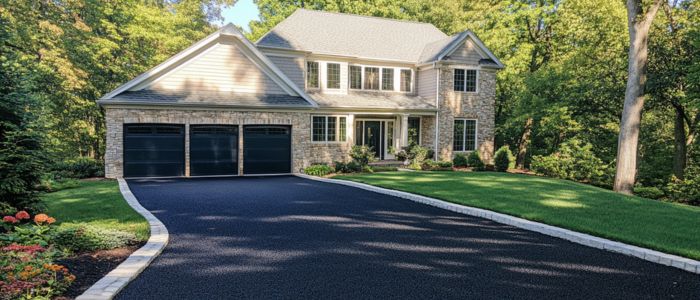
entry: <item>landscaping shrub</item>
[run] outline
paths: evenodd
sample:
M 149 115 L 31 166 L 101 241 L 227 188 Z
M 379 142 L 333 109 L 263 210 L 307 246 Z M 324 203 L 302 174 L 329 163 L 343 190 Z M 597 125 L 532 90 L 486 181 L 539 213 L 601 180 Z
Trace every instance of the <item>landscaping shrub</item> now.
M 511 167 L 511 163 L 515 160 L 508 146 L 503 146 L 497 150 L 494 156 L 494 162 L 495 170 L 501 172 L 505 172 Z
M 453 163 L 448 161 L 441 161 L 427 160 L 423 163 L 422 168 L 423 170 L 438 171 L 451 171 L 452 169 Z
M 137 236 L 133 233 L 117 230 L 107 229 L 81 224 L 81 225 L 66 227 L 59 230 L 56 235 L 54 241 L 58 248 L 67 250 L 73 252 L 80 252 L 112 249 L 132 245 L 138 242 Z
M 67 178 L 78 178 L 78 179 L 94 177 L 100 177 L 104 176 L 104 165 L 103 163 L 92 158 L 83 157 L 58 163 L 54 166 L 54 171 L 58 177 Z
M 359 146 L 361 145 L 354 145 L 351 149 L 350 156 L 354 162 L 360 165 L 360 169 L 367 165 L 375 160 L 374 153 L 371 148 L 365 145 Z
M 465 155 L 461 153 L 457 153 L 453 159 L 453 165 L 456 167 L 467 167 L 469 166 L 468 161 L 466 155 Z
M 6 245 L 12 244 L 29 245 L 38 245 L 45 247 L 49 245 L 55 234 L 55 228 L 53 225 L 57 220 L 45 214 L 38 214 L 31 218 L 29 213 L 25 211 L 20 211 L 12 215 L 3 216 L 2 223 L 5 234 L 0 235 L 0 242 Z
M 684 203 L 694 205 L 700 205 L 700 167 L 691 166 L 687 168 L 682 180 L 673 176 L 671 180 L 666 187 L 666 193 L 668 196 L 670 201 Z
M 387 172 L 398 171 L 398 169 L 397 167 L 387 166 L 373 166 L 372 168 L 373 172 Z
M 419 145 L 412 145 L 408 151 L 408 158 L 410 162 L 409 168 L 413 169 L 420 170 L 423 163 L 426 159 L 428 154 L 428 149 Z
M 406 150 L 404 149 L 398 151 L 394 154 L 396 158 L 396 159 L 403 162 L 407 160 L 408 158 L 408 154 Z
M 467 157 L 467 165 L 470 167 L 477 169 L 482 169 L 484 168 L 484 164 L 480 156 L 478 151 L 471 151 Z
M 336 173 L 349 173 L 348 166 L 347 168 L 347 163 L 339 161 L 335 161 L 334 164 L 334 169 Z
M 634 188 L 634 194 L 640 197 L 651 199 L 659 199 L 663 197 L 664 196 L 664 192 L 660 189 L 656 187 L 647 187 L 639 186 Z
M 16 210 L 28 210 L 32 212 L 40 211 L 40 200 L 35 188 L 40 183 L 40 177 L 43 172 L 43 159 L 44 153 L 41 148 L 43 138 L 37 134 L 36 130 L 27 129 L 24 118 L 14 115 L 15 111 L 8 111 L 9 107 L 20 104 L 11 101 L 0 104 L 0 111 L 3 115 L 0 119 L 0 203 L 4 203 L 3 206 L 9 206 Z M 23 106 L 19 111 L 27 111 Z
M 600 159 L 596 157 L 592 151 L 592 145 L 589 143 L 582 145 L 578 140 L 573 140 L 562 144 L 558 152 L 547 156 L 535 156 L 532 158 L 531 169 L 539 174 L 551 177 L 566 179 L 603 186 L 609 186 L 612 182 L 612 176 L 613 170 Z
M 365 173 L 374 173 L 374 171 L 372 167 L 368 165 L 364 165 L 366 166 L 362 166 L 361 171 Z
M 38 187 L 39 190 L 47 192 L 54 192 L 66 189 L 78 187 L 80 184 L 79 180 L 74 178 L 56 178 L 55 173 L 48 173 L 43 175 L 40 183 Z
M 304 169 L 304 173 L 308 175 L 317 176 L 324 176 L 334 172 L 332 171 L 334 171 L 330 166 L 323 164 L 315 164 L 317 165 L 312 165 Z
M 352 162 L 347 163 L 346 167 L 347 171 L 347 173 L 354 172 L 361 172 L 363 168 L 364 167 L 354 161 L 350 161 Z

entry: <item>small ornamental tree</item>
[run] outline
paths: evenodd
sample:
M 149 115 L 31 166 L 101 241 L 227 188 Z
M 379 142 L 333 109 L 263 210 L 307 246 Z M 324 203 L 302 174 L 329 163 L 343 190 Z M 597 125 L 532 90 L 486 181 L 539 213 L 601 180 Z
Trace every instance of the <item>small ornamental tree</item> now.
M 496 171 L 505 172 L 509 169 L 510 165 L 513 161 L 513 157 L 512 153 L 508 147 L 509 146 L 503 146 L 496 151 L 494 158 L 494 164 Z

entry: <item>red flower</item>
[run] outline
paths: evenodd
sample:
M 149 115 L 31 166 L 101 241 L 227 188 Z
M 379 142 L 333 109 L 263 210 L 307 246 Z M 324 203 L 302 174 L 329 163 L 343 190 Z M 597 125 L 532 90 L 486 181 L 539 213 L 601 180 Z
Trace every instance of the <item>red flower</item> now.
M 3 222 L 8 223 L 14 224 L 20 222 L 15 217 L 11 216 L 4 216 L 3 218 Z
M 40 224 L 46 222 L 49 217 L 48 215 L 44 214 L 37 214 L 36 216 L 35 214 L 34 221 L 35 223 Z
M 2 251 L 8 251 L 24 252 L 32 254 L 32 253 L 45 251 L 46 249 L 39 245 L 26 245 L 11 244 L 13 245 L 6 246 L 2 248 Z
M 18 211 L 15 216 L 18 220 L 29 219 L 30 219 L 30 214 L 25 211 Z

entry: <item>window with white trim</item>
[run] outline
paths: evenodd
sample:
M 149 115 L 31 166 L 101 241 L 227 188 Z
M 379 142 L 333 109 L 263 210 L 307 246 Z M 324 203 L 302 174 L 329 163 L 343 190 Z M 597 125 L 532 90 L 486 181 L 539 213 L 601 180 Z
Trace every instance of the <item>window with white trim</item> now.
M 307 88 L 319 88 L 319 66 L 318 62 L 311 61 L 307 61 L 307 72 L 306 76 L 307 84 Z
M 382 85 L 381 89 L 384 90 L 393 90 L 394 88 L 394 69 L 388 68 L 382 68 Z
M 471 119 L 454 119 L 453 140 L 453 151 L 472 151 L 476 150 L 476 140 L 477 120 Z
M 340 64 L 334 63 L 328 63 L 327 66 L 327 82 L 326 87 L 330 89 L 339 89 L 340 87 Z
M 364 89 L 369 90 L 379 90 L 379 86 L 380 80 L 379 82 L 380 69 L 376 67 L 365 67 L 364 70 Z
M 453 82 L 454 86 L 454 91 L 465 92 L 477 92 L 478 76 L 478 70 L 474 69 L 454 69 L 454 78 Z
M 412 70 L 408 69 L 401 69 L 400 72 L 400 91 L 403 92 L 409 92 L 411 91 L 412 79 Z
M 312 116 L 312 141 L 317 142 L 343 142 L 347 140 L 347 117 L 343 116 Z
M 353 65 L 349 66 L 349 88 L 352 89 L 362 89 L 362 67 L 360 66 L 356 66 Z

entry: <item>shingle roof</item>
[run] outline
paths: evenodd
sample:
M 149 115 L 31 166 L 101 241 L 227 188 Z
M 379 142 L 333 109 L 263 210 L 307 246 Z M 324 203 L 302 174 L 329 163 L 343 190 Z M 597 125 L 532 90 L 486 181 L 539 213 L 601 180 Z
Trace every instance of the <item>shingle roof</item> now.
M 455 35 L 444 38 L 433 42 L 426 45 L 423 50 L 417 62 L 428 62 L 437 60 L 438 56 L 442 53 L 445 48 L 457 40 L 462 36 L 459 34 L 455 34 Z
M 380 109 L 420 110 L 435 110 L 436 108 L 433 101 L 428 100 L 422 97 L 414 95 L 399 93 L 373 92 L 368 91 L 354 91 L 347 94 L 330 94 L 319 92 L 313 92 L 307 93 L 317 102 L 319 107 L 336 108 L 357 108 Z
M 202 105 L 238 106 L 253 107 L 257 106 L 264 107 L 312 107 L 309 102 L 298 96 L 271 94 L 231 93 L 220 93 L 197 91 L 192 93 L 149 90 L 140 90 L 138 91 L 130 91 L 124 92 L 110 99 L 101 100 L 101 104 L 116 103 L 155 104 L 169 104 Z
M 291 49 L 313 52 L 319 54 L 335 54 L 365 58 L 393 60 L 415 62 L 419 61 L 426 45 L 449 38 L 432 24 L 373 17 L 299 9 L 276 26 L 256 43 L 258 46 Z

